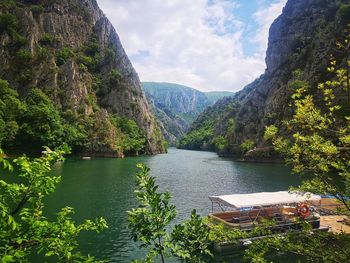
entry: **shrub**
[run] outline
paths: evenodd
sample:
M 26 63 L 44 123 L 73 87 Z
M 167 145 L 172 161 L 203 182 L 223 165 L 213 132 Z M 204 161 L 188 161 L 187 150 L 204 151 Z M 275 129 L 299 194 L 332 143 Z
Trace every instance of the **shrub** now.
M 219 137 L 214 138 L 213 143 L 215 146 L 216 150 L 223 151 L 227 148 L 228 144 L 228 143 L 225 137 L 221 136 L 217 136 Z
M 14 45 L 19 48 L 25 46 L 28 42 L 27 38 L 19 34 L 18 32 L 14 31 L 13 33 L 12 31 L 13 42 L 14 40 Z
M 6 13 L 2 14 L 0 14 L 0 32 L 11 32 L 11 31 L 16 29 L 18 25 L 18 20 L 16 16 L 12 14 Z
M 33 16 L 37 16 L 44 12 L 44 10 L 45 10 L 43 6 L 39 5 L 31 5 L 31 11 L 33 14 Z
M 1 0 L 0 3 L 0 8 L 7 9 L 8 9 L 12 8 L 16 6 L 16 1 L 14 0 Z
M 247 152 L 253 149 L 255 144 L 254 141 L 253 141 L 249 139 L 245 140 L 240 146 L 240 147 L 243 152 Z
M 109 74 L 108 78 L 109 84 L 111 88 L 119 85 L 121 81 L 123 76 L 122 75 L 118 70 L 113 69 Z
M 52 45 L 54 41 L 53 37 L 48 33 L 44 33 L 40 41 L 38 42 L 42 45 Z
M 50 52 L 48 48 L 44 47 L 40 47 L 37 52 L 37 56 L 36 54 L 38 60 L 40 61 L 44 61 L 44 60 L 48 59 L 49 55 L 50 57 Z
M 30 92 L 26 98 L 27 110 L 23 117 L 24 122 L 21 127 L 18 141 L 22 147 L 30 147 L 34 150 L 39 150 L 38 148 L 42 145 L 46 145 L 50 147 L 54 147 L 60 145 L 65 140 L 63 127 L 61 118 L 57 110 L 48 96 L 43 93 L 40 89 L 34 88 Z
M 339 13 L 344 23 L 349 23 L 350 21 L 350 4 L 345 4 L 341 5 L 341 6 L 339 10 Z
M 64 48 L 56 54 L 56 63 L 59 67 L 60 66 L 66 63 L 68 59 L 74 56 L 74 51 L 70 48 Z
M 32 57 L 32 56 L 31 52 L 23 48 L 16 52 L 15 59 L 17 64 L 21 66 L 23 66 L 27 64 L 31 61 Z

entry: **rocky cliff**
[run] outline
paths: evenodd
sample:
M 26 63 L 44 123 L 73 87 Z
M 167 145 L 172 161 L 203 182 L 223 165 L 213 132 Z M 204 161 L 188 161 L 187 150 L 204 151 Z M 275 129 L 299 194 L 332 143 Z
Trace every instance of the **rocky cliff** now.
M 328 0 L 289 0 L 284 8 L 282 13 L 273 23 L 270 27 L 268 48 L 266 54 L 266 63 L 267 67 L 265 73 L 252 83 L 236 94 L 235 100 L 239 107 L 229 111 L 234 122 L 234 126 L 231 133 L 227 134 L 225 128 L 225 117 L 215 125 L 216 134 L 209 139 L 213 145 L 216 137 L 221 136 L 225 138 L 225 151 L 238 154 L 242 153 L 242 147 L 265 147 L 266 145 L 263 139 L 264 130 L 267 125 L 274 124 L 281 127 L 282 121 L 291 117 L 292 109 L 288 106 L 291 102 L 291 96 L 294 90 L 291 84 L 294 80 L 293 72 L 299 71 L 303 80 L 307 81 L 314 90 L 318 83 L 328 77 L 326 69 L 329 64 L 329 60 L 334 51 L 336 39 L 341 38 L 346 25 L 349 21 L 349 14 L 350 10 L 348 1 Z M 221 105 L 217 103 L 214 108 Z M 225 111 L 225 115 L 230 114 Z
M 0 78 L 7 81 L 19 94 L 19 98 L 25 98 L 34 87 L 41 89 L 52 101 L 63 117 L 67 111 L 72 115 L 77 122 L 83 119 L 90 119 L 90 122 L 102 118 L 116 126 L 112 119 L 116 117 L 135 121 L 140 130 L 140 134 L 145 138 L 145 152 L 153 154 L 163 152 L 162 136 L 141 86 L 139 79 L 122 46 L 116 31 L 110 22 L 99 8 L 95 0 L 47 0 L 25 1 L 6 0 L 0 2 L 0 11 L 2 23 L 0 30 Z M 95 136 L 96 144 L 101 146 L 98 150 L 87 146 L 81 150 L 92 153 L 115 152 L 119 146 L 114 143 L 108 144 L 104 143 L 105 139 L 99 139 Z M 91 122 L 88 134 L 93 134 Z M 123 130 L 124 136 L 129 132 Z M 86 138 L 87 142 L 94 139 Z M 96 125 L 94 129 L 100 129 Z M 122 126 L 116 129 L 122 130 Z

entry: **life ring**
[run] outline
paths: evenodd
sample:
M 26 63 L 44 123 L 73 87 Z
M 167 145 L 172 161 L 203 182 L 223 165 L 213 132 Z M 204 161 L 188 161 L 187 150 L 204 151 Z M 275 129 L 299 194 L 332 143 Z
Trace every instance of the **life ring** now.
M 300 204 L 299 208 L 299 212 L 302 217 L 305 218 L 309 216 L 310 214 L 310 209 L 308 205 L 304 203 L 303 203 L 301 204 Z

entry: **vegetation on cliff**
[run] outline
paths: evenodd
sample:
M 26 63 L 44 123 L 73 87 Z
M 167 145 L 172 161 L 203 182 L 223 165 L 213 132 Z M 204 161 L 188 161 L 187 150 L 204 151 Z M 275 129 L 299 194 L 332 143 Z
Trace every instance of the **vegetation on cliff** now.
M 102 110 L 80 119 L 71 111 L 59 112 L 55 107 L 53 103 L 48 96 L 43 93 L 40 89 L 34 88 L 21 100 L 16 91 L 10 87 L 7 81 L 0 79 L 0 145 L 7 151 L 29 151 L 34 154 L 41 150 L 41 145 L 46 145 L 50 147 L 56 147 L 65 143 L 72 147 L 75 152 L 93 152 L 97 150 L 105 151 L 112 150 L 121 155 L 124 153 L 135 155 L 143 152 L 145 147 L 145 139 L 141 131 L 135 121 L 124 118 L 109 116 L 107 112 Z
M 332 58 L 328 71 L 334 78 L 321 83 L 317 87 L 321 95 L 316 97 L 307 81 L 300 79 L 301 75 L 296 73 L 296 79 L 294 83 L 295 91 L 293 98 L 294 113 L 292 118 L 285 122 L 285 128 L 288 132 L 288 136 L 273 125 L 266 128 L 265 135 L 265 140 L 271 140 L 276 150 L 284 156 L 287 163 L 291 165 L 294 173 L 305 175 L 305 179 L 300 186 L 293 190 L 334 196 L 342 205 L 338 212 L 350 217 L 350 156 L 349 152 L 350 138 L 350 113 L 349 109 L 350 97 L 347 96 L 350 88 L 350 81 L 349 69 L 350 63 L 349 56 L 346 55 L 345 67 Z M 350 237 L 348 233 L 317 232 L 310 234 L 310 229 L 306 228 L 302 233 L 290 233 L 283 238 L 277 237 L 268 238 L 260 242 L 255 242 L 250 249 L 250 254 L 255 256 L 261 262 L 265 262 L 269 253 L 285 252 L 303 256 L 307 261 L 324 262 L 344 262 L 350 258 L 350 251 L 349 247 Z M 343 52 L 349 54 L 350 35 L 348 29 L 344 42 L 337 42 L 337 46 Z
M 197 119 L 192 125 L 189 131 L 179 142 L 177 146 L 178 148 L 200 150 L 210 150 L 219 152 L 223 152 L 227 151 L 232 143 L 230 136 L 235 126 L 235 122 L 234 118 L 239 105 L 235 97 L 227 97 L 220 100 L 211 107 L 208 107 Z
M 0 3 L 0 55 L 1 103 L 0 140 L 1 146 L 9 152 L 38 152 L 43 144 L 52 147 L 66 143 L 71 147 L 74 153 L 104 156 L 121 156 L 125 154 L 158 153 L 164 151 L 163 137 L 142 91 L 139 80 L 121 45 L 118 37 L 112 26 L 98 7 L 96 1 L 90 0 L 83 4 L 81 1 L 33 1 L 7 0 Z
M 294 114 L 292 119 L 285 122 L 285 127 L 290 136 L 285 136 L 276 126 L 272 125 L 266 128 L 265 137 L 266 140 L 271 140 L 274 146 L 285 158 L 287 163 L 291 164 L 295 173 L 307 175 L 308 177 L 299 188 L 303 191 L 308 191 L 323 195 L 331 194 L 341 202 L 346 209 L 346 213 L 350 216 L 350 154 L 349 150 L 350 144 L 350 109 L 349 107 L 350 99 L 347 95 L 350 87 L 350 60 L 348 59 L 344 67 L 340 66 L 336 60 L 331 60 L 328 71 L 337 77 L 319 84 L 318 88 L 322 95 L 317 98 L 310 89 L 309 85 L 306 81 L 300 80 L 296 80 L 294 85 L 296 89 L 293 95 Z M 344 43 L 338 42 L 338 47 L 349 54 L 350 32 L 348 32 L 346 37 Z
M 175 145 L 185 134 L 194 120 L 209 106 L 212 106 L 215 102 L 224 97 L 231 97 L 235 93 L 229 92 L 202 92 L 186 86 L 170 83 L 143 82 L 142 84 L 148 99 L 153 106 L 155 110 L 158 122 L 159 122 L 164 136 L 171 145 Z
M 349 20 L 347 11 L 349 7 L 348 1 L 323 1 L 319 0 L 311 1 L 296 0 L 287 2 L 282 14 L 274 21 L 270 28 L 268 49 L 266 55 L 267 68 L 264 74 L 240 91 L 235 94 L 235 102 L 240 106 L 231 110 L 219 111 L 223 106 L 224 100 L 205 111 L 206 116 L 217 111 L 217 116 L 213 115 L 212 120 L 220 120 L 214 123 L 214 137 L 218 137 L 222 143 L 226 136 L 229 140 L 224 152 L 228 154 L 241 155 L 248 152 L 242 149 L 246 142 L 253 142 L 253 151 L 248 151 L 251 156 L 254 152 L 267 159 L 276 157 L 274 152 L 270 151 L 271 147 L 263 140 L 265 127 L 271 125 L 281 128 L 284 120 L 289 119 L 292 115 L 292 108 L 287 106 L 291 103 L 291 96 L 294 91 L 292 84 L 294 80 L 293 71 L 302 70 L 304 79 L 309 83 L 311 91 L 317 93 L 317 83 L 332 78 L 332 74 L 327 71 L 329 57 L 333 54 L 339 58 L 339 62 L 344 64 L 345 54 L 334 53 L 336 39 L 340 39 Z M 231 115 L 234 121 L 234 127 L 230 133 L 226 135 L 227 130 L 225 129 L 227 121 L 226 115 Z M 213 142 L 210 147 L 203 147 L 208 144 L 207 138 L 202 137 L 196 145 L 201 144 L 202 148 L 214 149 Z M 189 136 L 202 128 L 195 121 L 189 130 Z M 194 149 L 186 140 L 184 144 L 180 142 L 180 147 Z M 199 116 L 198 122 L 203 121 L 203 116 Z M 280 129 L 283 134 L 285 129 Z M 220 153 L 219 148 L 215 149 Z

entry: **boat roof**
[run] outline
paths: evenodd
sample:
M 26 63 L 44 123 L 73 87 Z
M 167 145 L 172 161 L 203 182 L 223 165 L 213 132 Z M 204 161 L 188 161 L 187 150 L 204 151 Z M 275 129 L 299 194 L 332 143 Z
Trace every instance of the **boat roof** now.
M 266 206 L 279 205 L 297 203 L 307 201 L 319 201 L 321 198 L 321 196 L 309 193 L 292 192 L 284 191 L 279 191 L 277 192 L 265 192 L 245 194 L 236 194 L 216 196 L 210 196 L 209 198 L 212 202 L 216 202 L 222 204 L 226 206 L 237 208 L 255 207 Z

